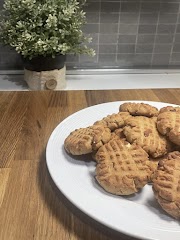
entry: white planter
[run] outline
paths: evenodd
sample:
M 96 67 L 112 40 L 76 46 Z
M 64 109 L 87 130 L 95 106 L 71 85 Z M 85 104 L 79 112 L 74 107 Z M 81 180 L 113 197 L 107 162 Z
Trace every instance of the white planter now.
M 66 88 L 66 67 L 64 66 L 63 68 L 59 69 L 44 71 L 40 71 L 40 72 L 24 69 L 24 78 L 27 83 L 30 90 L 61 90 Z

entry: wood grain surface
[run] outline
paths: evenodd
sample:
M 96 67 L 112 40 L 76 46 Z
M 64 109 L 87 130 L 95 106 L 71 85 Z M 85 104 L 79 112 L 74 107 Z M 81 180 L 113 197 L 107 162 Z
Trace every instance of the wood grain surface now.
M 106 102 L 125 100 L 141 100 L 158 101 L 176 104 L 180 104 L 180 89 L 156 89 L 152 90 L 115 90 L 81 91 L 57 91 L 27 92 L 0 92 L 0 239 L 3 240 L 102 240 L 116 240 L 135 239 L 109 229 L 87 216 L 70 203 L 55 186 L 48 172 L 46 165 L 45 151 L 48 140 L 53 130 L 63 119 L 77 111 L 89 106 Z

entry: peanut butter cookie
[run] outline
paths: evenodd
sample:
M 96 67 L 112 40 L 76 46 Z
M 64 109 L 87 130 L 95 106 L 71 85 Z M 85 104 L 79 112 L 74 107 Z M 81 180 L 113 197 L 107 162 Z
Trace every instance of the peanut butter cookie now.
M 154 174 L 152 181 L 153 181 L 153 191 L 155 195 L 155 197 L 160 205 L 168 214 L 177 219 L 180 219 L 180 152 L 174 152 L 168 154 L 167 158 L 159 162 L 159 164 L 157 169 Z
M 157 116 L 158 114 L 158 109 L 155 107 L 148 104 L 142 103 L 135 103 L 131 102 L 128 102 L 121 104 L 119 108 L 120 111 L 125 112 L 129 112 L 131 115 L 136 116 L 143 116 L 150 117 Z
M 148 164 L 149 160 L 148 155 L 141 147 L 136 145 L 132 145 L 124 141 L 117 139 L 113 139 L 107 143 L 100 148 L 99 149 L 96 154 L 97 167 L 96 168 L 96 178 L 99 183 L 106 191 L 116 195 L 129 195 L 137 192 L 148 183 L 152 172 Z
M 165 108 L 160 111 L 160 113 L 157 118 L 157 128 L 160 133 L 167 136 L 171 142 L 175 143 L 176 145 L 180 146 L 180 110 L 179 106 L 178 108 L 168 107 L 170 108 Z
M 64 146 L 67 152 L 72 154 L 73 155 L 78 155 L 87 154 L 97 150 L 100 147 L 105 143 L 106 143 L 110 140 L 111 136 L 111 132 L 110 129 L 101 125 L 95 125 L 93 126 L 89 126 L 91 127 L 77 129 L 69 134 L 69 136 L 65 139 L 64 144 Z

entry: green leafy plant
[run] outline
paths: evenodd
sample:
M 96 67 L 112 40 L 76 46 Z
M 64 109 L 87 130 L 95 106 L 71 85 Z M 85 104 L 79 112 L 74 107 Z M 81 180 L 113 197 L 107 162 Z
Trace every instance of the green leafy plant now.
M 69 53 L 94 55 L 95 51 L 87 46 L 91 39 L 83 34 L 82 27 L 85 24 L 86 20 L 85 12 L 83 10 L 83 5 L 85 4 L 85 0 L 17 0 L 5 0 L 1 13 L 0 30 L 0 38 L 3 44 L 9 45 L 24 57 L 31 59 L 38 56 L 50 56 L 54 57 L 58 54 L 64 54 Z

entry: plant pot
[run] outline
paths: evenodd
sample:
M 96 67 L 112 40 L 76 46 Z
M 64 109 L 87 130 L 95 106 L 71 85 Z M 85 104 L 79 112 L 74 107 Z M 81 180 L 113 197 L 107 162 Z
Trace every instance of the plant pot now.
M 21 58 L 23 59 L 24 67 L 24 78 L 27 83 L 30 90 L 60 90 L 65 88 L 66 86 L 66 68 L 65 64 L 66 56 L 64 55 L 59 54 L 54 58 L 47 56 L 48 57 L 39 56 L 34 58 L 30 60 L 27 58 Z

